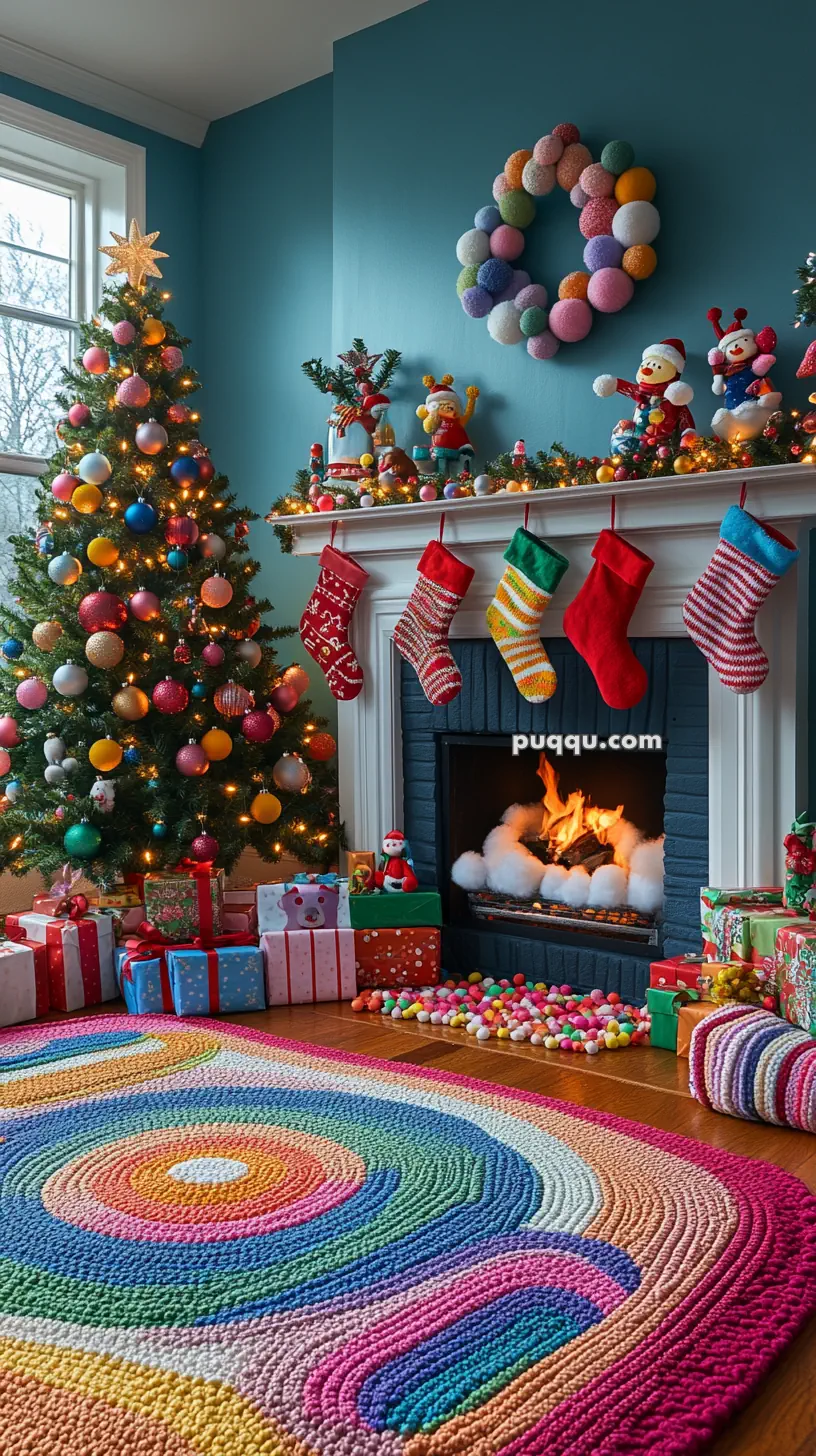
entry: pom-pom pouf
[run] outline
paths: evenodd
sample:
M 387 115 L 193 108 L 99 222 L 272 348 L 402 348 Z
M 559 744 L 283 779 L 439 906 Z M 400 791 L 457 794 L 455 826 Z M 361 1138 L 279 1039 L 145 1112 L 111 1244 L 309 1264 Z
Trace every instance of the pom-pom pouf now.
M 750 1006 L 732 1004 L 706 1018 L 693 1030 L 690 1051 L 690 1091 L 706 1107 L 738 1117 L 816 1132 L 816 1041 L 805 1031 L 764 1010 Z
M 751 1393 L 816 1304 L 816 1202 L 796 1179 L 776 1168 L 597 1112 L 444 1073 L 335 1052 L 208 1021 L 102 1016 L 6 1032 L 0 1068 L 0 1311 L 0 1388 L 6 1451 L 66 1450 L 94 1456 L 132 1450 L 142 1456 L 552 1456 L 675 1456 L 700 1451 Z

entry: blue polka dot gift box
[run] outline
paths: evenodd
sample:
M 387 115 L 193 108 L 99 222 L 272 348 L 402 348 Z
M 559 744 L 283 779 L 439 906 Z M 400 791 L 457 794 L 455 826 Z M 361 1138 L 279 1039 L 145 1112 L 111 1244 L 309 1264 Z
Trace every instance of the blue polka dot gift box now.
M 175 1010 L 165 951 L 158 947 L 148 949 L 143 942 L 134 940 L 117 948 L 116 955 L 117 980 L 129 1013 L 133 1015 L 171 1013 Z
M 221 1012 L 258 1011 L 266 1008 L 263 956 L 257 946 L 231 945 L 207 950 L 168 947 L 166 955 L 175 1011 L 178 1016 L 208 1015 Z

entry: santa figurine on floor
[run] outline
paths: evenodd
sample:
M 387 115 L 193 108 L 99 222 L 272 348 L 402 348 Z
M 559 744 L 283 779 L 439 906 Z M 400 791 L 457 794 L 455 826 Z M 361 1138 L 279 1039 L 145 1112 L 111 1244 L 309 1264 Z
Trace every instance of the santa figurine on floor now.
M 636 406 L 631 426 L 631 447 L 664 444 L 676 439 L 685 431 L 694 429 L 694 421 L 688 407 L 693 397 L 693 389 L 680 379 L 686 365 L 686 354 L 683 342 L 677 338 L 668 338 L 645 348 L 634 382 L 606 374 L 597 376 L 593 384 L 595 394 L 603 398 L 617 393 L 631 398 Z M 612 449 L 625 433 L 622 422 L 617 427 Z
M 712 307 L 707 314 L 719 343 L 709 351 L 708 360 L 713 369 L 712 393 L 724 397 L 724 406 L 716 411 L 712 420 L 712 432 L 721 439 L 730 442 L 758 437 L 766 427 L 772 414 L 779 409 L 782 397 L 780 392 L 774 390 L 768 375 L 775 362 L 776 332 L 768 325 L 757 333 L 743 326 L 748 310 L 736 308 L 733 321 L 725 330 L 721 326 L 722 309 Z
M 408 846 L 405 837 L 400 831 L 393 830 L 383 839 L 381 864 L 375 875 L 375 885 L 386 892 L 412 892 L 418 888 L 418 882 L 407 854 Z

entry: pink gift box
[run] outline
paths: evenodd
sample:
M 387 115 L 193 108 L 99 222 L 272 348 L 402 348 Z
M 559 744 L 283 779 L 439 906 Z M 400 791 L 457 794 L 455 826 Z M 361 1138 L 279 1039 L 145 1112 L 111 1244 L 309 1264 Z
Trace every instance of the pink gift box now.
M 6 934 L 10 940 L 35 942 L 46 947 L 47 954 L 50 1005 L 53 1009 L 70 1011 L 118 998 L 114 968 L 114 952 L 113 915 L 101 913 L 74 920 L 53 917 L 34 912 L 6 916 Z
M 0 941 L 0 1026 L 8 1026 L 32 1020 L 45 1014 L 49 1010 L 48 957 L 46 946 L 31 941 Z
M 349 1000 L 357 994 L 354 932 L 349 929 L 278 931 L 264 933 L 260 942 L 264 958 L 267 1000 L 267 1006 Z

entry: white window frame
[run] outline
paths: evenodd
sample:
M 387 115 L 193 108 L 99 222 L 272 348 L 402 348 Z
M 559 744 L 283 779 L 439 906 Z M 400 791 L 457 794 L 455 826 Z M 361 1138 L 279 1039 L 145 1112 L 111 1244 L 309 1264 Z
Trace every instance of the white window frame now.
M 36 186 L 50 187 L 73 198 L 73 221 L 77 231 L 77 265 L 71 277 L 71 321 L 5 305 L 3 313 L 69 330 L 95 310 L 101 302 L 104 273 L 108 260 L 97 251 L 112 229 L 124 235 L 133 217 L 145 229 L 146 153 L 143 147 L 0 94 L 0 172 Z M 0 453 L 0 474 L 39 476 L 47 464 L 45 457 Z

